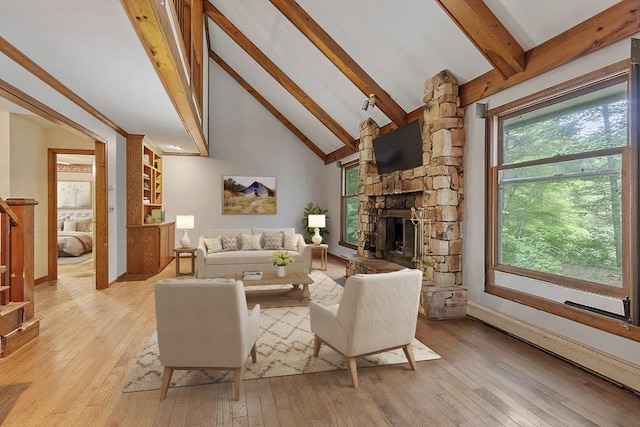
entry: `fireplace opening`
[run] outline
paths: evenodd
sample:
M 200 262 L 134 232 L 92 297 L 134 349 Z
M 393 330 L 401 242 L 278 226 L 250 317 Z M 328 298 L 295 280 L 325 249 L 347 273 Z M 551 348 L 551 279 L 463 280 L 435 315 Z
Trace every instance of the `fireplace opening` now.
M 394 216 L 385 216 L 378 218 L 377 255 L 386 260 L 410 267 L 414 268 L 415 228 L 409 217 L 410 211 L 397 213 L 396 211 Z

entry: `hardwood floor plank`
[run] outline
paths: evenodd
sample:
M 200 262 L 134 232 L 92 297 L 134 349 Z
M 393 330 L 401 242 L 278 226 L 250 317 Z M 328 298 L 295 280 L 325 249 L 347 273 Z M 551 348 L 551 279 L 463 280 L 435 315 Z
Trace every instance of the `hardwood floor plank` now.
M 280 425 L 276 406 L 272 391 L 268 379 L 264 378 L 256 381 L 261 410 L 263 417 L 263 422 L 266 427 L 276 427 Z

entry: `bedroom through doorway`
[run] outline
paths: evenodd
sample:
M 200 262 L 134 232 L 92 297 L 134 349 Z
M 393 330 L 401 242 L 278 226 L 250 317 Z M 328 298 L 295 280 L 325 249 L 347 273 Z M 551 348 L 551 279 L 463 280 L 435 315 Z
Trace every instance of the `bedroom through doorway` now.
M 94 176 L 95 156 L 84 150 L 79 150 L 77 154 L 68 149 L 68 153 L 56 153 L 56 174 L 57 204 L 56 209 L 57 259 L 58 271 L 60 275 L 71 275 L 79 277 L 85 277 L 95 275 L 94 253 L 95 221 L 94 209 L 95 203 L 95 193 Z

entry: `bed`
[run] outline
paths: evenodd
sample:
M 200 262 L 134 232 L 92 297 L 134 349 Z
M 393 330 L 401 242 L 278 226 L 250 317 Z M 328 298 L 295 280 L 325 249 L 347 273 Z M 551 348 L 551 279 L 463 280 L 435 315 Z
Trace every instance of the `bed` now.
M 58 257 L 77 257 L 87 253 L 92 252 L 93 242 L 93 220 L 91 212 L 62 212 L 58 211 L 58 228 L 57 237 Z

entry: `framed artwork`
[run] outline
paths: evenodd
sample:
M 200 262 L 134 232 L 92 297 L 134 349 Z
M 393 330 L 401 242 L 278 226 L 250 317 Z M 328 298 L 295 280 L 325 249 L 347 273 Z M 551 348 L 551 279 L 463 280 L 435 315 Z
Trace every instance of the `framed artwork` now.
M 57 184 L 58 191 L 57 192 L 57 208 L 92 208 L 92 192 L 91 181 L 58 181 Z
M 276 177 L 238 176 L 223 176 L 223 197 L 222 214 L 276 214 L 277 201 L 276 200 Z

